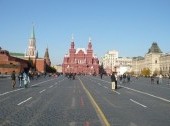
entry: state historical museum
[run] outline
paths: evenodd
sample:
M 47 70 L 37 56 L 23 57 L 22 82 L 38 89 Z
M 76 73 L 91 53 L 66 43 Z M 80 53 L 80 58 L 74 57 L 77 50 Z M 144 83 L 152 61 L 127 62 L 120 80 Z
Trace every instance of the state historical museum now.
M 69 73 L 84 74 L 92 75 L 100 73 L 99 72 L 99 62 L 98 58 L 94 55 L 92 47 L 91 39 L 89 39 L 87 51 L 85 48 L 79 48 L 75 49 L 74 39 L 72 38 L 71 46 L 69 50 L 69 54 L 66 54 L 64 57 L 63 63 L 62 66 L 62 70 L 63 74 Z

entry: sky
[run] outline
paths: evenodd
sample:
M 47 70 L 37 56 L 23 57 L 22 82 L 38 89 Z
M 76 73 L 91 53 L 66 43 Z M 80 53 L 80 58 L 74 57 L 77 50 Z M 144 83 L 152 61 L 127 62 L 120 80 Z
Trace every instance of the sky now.
M 53 65 L 62 64 L 64 55 L 68 52 L 71 43 L 72 33 L 74 36 L 75 48 L 87 48 L 89 37 L 91 37 L 94 52 L 100 60 L 101 57 L 110 50 L 115 50 L 119 52 L 119 57 L 130 57 L 143 56 L 147 53 L 153 42 L 157 42 L 157 43 L 163 53 L 170 53 L 170 0 L 0 0 L 0 47 L 9 51 L 12 52 L 24 53 L 28 46 L 28 42 L 32 32 L 33 24 L 35 29 L 36 45 L 38 51 L 39 57 L 44 57 L 46 48 L 48 47 L 51 61 Z

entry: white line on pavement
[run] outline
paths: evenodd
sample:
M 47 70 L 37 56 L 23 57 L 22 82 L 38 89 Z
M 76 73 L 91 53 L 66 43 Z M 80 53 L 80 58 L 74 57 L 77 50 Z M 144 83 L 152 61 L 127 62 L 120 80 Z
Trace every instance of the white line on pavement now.
M 33 98 L 31 97 L 17 104 L 18 105 L 20 105 L 30 100 L 31 99 Z
M 144 92 L 142 92 L 142 91 L 131 88 L 129 88 L 125 86 L 120 85 L 120 87 L 122 87 L 129 90 L 143 94 L 153 97 L 166 102 L 170 103 L 170 100 L 157 96 L 155 96 L 155 95 Z M 103 80 L 102 80 L 100 81 L 103 81 L 109 83 L 111 82 Z M 100 79 L 95 78 L 98 80 L 101 80 Z
M 52 79 L 45 81 L 32 85 L 31 87 L 36 86 L 49 81 L 55 80 L 56 79 Z
M 24 88 L 20 88 L 20 89 L 13 90 L 11 91 L 5 92 L 1 94 L 0 95 L 1 96 L 11 93 L 21 90 L 25 89 Z M 46 82 L 54 80 L 55 79 L 51 79 L 46 81 L 44 81 L 30 86 L 33 87 L 39 85 Z
M 101 86 L 103 86 L 99 83 L 96 83 Z
M 114 90 L 112 91 L 120 95 L 121 94 L 117 91 Z
M 1 96 L 14 92 L 24 89 L 25 88 L 21 88 L 19 89 L 18 89 L 10 91 L 0 94 L 0 96 Z
M 38 93 L 41 93 L 45 91 L 46 89 L 43 90 Z
M 134 89 L 126 87 L 121 85 L 121 87 L 125 88 L 129 90 L 131 90 L 135 92 L 136 92 L 150 96 L 156 98 L 170 103 L 170 100 L 157 96 L 155 96 L 155 95 L 144 92 Z
M 71 106 L 72 108 L 75 107 L 75 97 L 72 97 L 72 101 Z
M 109 88 L 105 86 L 104 86 L 103 87 L 107 89 Z
M 52 88 L 54 86 L 52 85 L 48 88 Z
M 132 99 L 129 100 L 145 108 L 146 108 L 148 107 Z

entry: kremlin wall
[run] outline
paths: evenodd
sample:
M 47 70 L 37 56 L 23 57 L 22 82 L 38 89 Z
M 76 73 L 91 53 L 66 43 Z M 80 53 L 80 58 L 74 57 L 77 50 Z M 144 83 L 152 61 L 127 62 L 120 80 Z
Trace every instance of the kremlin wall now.
M 17 73 L 22 72 L 24 70 L 29 71 L 31 70 L 32 72 L 35 71 L 43 73 L 46 72 L 46 68 L 50 66 L 51 66 L 51 62 L 49 57 L 48 48 L 47 48 L 45 53 L 44 58 L 39 58 L 38 55 L 38 51 L 36 49 L 36 40 L 34 31 L 34 27 L 33 26 L 33 30 L 30 38 L 28 43 L 28 47 L 24 55 L 14 55 L 19 53 L 8 53 L 10 52 L 0 47 L 0 73 L 3 74 L 11 74 L 13 70 L 14 71 Z

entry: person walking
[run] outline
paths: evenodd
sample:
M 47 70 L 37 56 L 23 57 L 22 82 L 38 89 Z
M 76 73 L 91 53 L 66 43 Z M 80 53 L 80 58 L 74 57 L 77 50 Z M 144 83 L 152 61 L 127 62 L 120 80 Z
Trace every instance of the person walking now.
M 130 74 L 128 74 L 127 77 L 127 82 L 130 83 Z
M 16 82 L 16 78 L 15 71 L 13 71 L 11 75 L 12 85 L 13 88 L 15 88 Z
M 19 85 L 20 89 L 22 86 L 22 84 L 23 76 L 21 71 L 18 75 Z
M 160 74 L 159 77 L 159 84 L 162 84 L 162 74 Z
M 23 75 L 24 85 L 26 89 L 28 87 L 28 83 L 30 83 L 30 80 L 28 75 L 24 72 Z
M 103 74 L 103 73 L 100 73 L 100 77 L 102 80 Z
M 151 84 L 154 84 L 154 76 L 152 74 L 151 79 Z
M 113 88 L 113 90 L 117 88 L 117 82 L 116 77 L 114 71 L 111 76 L 112 90 Z

